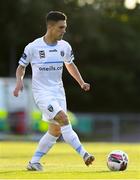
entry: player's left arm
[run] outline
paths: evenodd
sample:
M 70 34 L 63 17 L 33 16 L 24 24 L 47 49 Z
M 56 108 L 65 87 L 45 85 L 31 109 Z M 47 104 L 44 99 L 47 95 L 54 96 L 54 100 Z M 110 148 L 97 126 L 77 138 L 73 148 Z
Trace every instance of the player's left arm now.
M 85 82 L 82 77 L 77 67 L 74 63 L 73 61 L 72 63 L 68 64 L 69 63 L 65 63 L 65 65 L 67 69 L 70 74 L 79 84 L 83 90 L 88 91 L 90 90 L 90 84 Z

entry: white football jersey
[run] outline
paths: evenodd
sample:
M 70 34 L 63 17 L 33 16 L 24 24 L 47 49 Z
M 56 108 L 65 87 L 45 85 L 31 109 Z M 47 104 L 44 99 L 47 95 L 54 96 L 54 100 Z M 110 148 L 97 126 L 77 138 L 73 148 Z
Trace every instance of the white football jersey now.
M 19 61 L 19 64 L 26 67 L 30 62 L 32 69 L 32 87 L 33 91 L 36 95 L 41 93 L 43 96 L 43 93 L 50 96 L 54 96 L 58 98 L 63 98 L 64 94 L 65 96 L 62 79 L 63 63 L 70 63 L 74 60 L 74 56 L 72 50 L 72 49 L 69 43 L 63 40 L 58 41 L 55 45 L 49 45 L 44 41 L 43 37 L 41 37 L 30 43 L 25 47 L 24 52 L 21 57 Z

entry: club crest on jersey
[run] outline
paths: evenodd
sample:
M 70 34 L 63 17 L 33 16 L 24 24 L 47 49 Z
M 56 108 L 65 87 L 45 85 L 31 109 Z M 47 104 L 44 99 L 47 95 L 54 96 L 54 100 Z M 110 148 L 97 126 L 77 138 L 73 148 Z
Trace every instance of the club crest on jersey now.
M 53 112 L 54 109 L 53 109 L 52 105 L 49 105 L 48 108 L 49 111 L 52 112 Z
M 60 54 L 63 58 L 64 56 L 64 51 L 60 51 Z
M 43 58 L 45 58 L 45 51 L 44 50 L 40 50 L 39 53 L 40 59 Z

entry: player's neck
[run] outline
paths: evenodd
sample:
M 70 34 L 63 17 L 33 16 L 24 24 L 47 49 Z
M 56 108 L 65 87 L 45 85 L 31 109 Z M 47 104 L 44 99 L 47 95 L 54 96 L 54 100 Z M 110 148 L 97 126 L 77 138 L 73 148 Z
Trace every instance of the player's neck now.
M 46 44 L 50 45 L 54 45 L 57 44 L 57 40 L 47 34 L 43 37 L 43 41 L 44 40 Z

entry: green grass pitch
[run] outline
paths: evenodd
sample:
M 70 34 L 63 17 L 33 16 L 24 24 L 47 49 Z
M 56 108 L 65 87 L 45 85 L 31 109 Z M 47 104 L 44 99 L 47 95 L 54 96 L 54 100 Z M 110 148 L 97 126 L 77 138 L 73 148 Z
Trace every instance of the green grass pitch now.
M 42 179 L 77 179 L 75 180 L 82 179 L 98 179 L 102 180 L 107 179 L 105 180 L 119 179 L 126 180 L 140 179 L 140 144 L 132 143 L 91 143 L 83 143 L 86 149 L 91 153 L 95 155 L 96 160 L 92 166 L 86 167 L 82 159 L 68 144 L 62 143 L 57 143 L 46 156 L 43 157 L 41 162 L 44 167 L 44 172 L 30 172 L 26 170 L 26 166 L 32 155 L 36 149 L 37 143 L 33 142 L 8 142 L 0 141 L 0 179 Z M 109 152 L 116 149 L 119 149 L 124 151 L 128 154 L 129 158 L 129 162 L 128 167 L 126 171 L 118 172 L 112 172 L 107 168 L 106 163 L 106 158 Z

